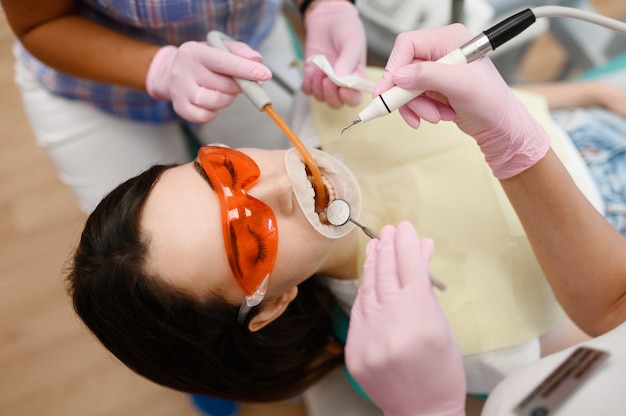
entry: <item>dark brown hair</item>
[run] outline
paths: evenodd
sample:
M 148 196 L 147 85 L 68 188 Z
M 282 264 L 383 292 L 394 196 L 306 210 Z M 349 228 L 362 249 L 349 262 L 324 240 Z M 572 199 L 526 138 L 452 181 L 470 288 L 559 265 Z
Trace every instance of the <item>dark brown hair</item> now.
M 326 348 L 332 335 L 333 299 L 322 277 L 314 276 L 301 284 L 296 298 L 278 319 L 257 332 L 250 332 L 246 324 L 259 310 L 254 307 L 243 324 L 237 322 L 239 305 L 233 305 L 216 296 L 205 300 L 198 300 L 171 286 L 157 276 L 146 275 L 145 258 L 147 250 L 147 236 L 142 235 L 139 224 L 142 208 L 153 185 L 168 166 L 158 165 L 122 184 L 105 197 L 88 218 L 67 277 L 68 289 L 75 311 L 106 348 L 133 371 L 157 383 L 177 390 L 239 401 L 267 402 L 289 398 L 301 392 L 343 361 L 343 356 L 328 354 Z

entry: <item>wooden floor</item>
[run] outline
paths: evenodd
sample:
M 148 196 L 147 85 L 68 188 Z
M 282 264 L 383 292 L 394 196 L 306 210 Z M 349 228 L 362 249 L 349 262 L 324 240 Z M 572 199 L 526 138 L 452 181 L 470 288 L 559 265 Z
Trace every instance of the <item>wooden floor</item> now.
M 186 395 L 164 389 L 138 377 L 111 358 L 105 350 L 95 342 L 74 316 L 64 291 L 62 271 L 83 224 L 84 218 L 69 190 L 58 180 L 54 169 L 44 153 L 35 143 L 25 117 L 13 79 L 11 47 L 12 35 L 4 17 L 0 11 L 0 415 L 9 416 L 45 415 L 49 416 L 122 415 L 145 416 L 174 415 L 197 415 Z M 545 63 L 552 60 L 541 58 L 551 53 L 550 39 L 542 39 L 525 65 L 535 76 L 551 70 Z M 619 17 L 626 8 L 626 0 L 603 0 L 594 2 L 602 13 Z M 276 407 L 260 406 L 249 408 L 245 414 L 272 415 L 293 413 L 292 407 L 280 412 Z

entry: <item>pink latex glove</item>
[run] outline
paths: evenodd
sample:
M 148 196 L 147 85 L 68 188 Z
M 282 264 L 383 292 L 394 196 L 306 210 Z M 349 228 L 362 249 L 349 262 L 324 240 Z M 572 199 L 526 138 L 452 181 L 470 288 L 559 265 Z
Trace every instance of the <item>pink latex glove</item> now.
M 208 123 L 216 117 L 218 111 L 230 105 L 242 90 L 233 79 L 233 76 L 256 81 L 268 81 L 272 75 L 270 70 L 261 63 L 261 55 L 242 42 L 226 42 L 231 53 L 214 48 L 203 42 L 188 41 L 179 47 L 165 46 L 158 50 L 151 63 L 146 77 L 146 88 L 151 97 L 171 101 L 175 112 L 184 119 L 196 123 Z
M 356 7 L 351 3 L 345 0 L 332 1 L 328 0 L 315 3 L 311 11 L 306 13 L 304 23 L 306 31 L 305 48 L 305 59 L 317 54 L 325 55 L 338 77 L 355 73 L 365 78 L 366 48 L 365 32 Z M 361 102 L 363 95 L 361 91 L 335 85 L 320 69 L 313 65 L 307 64 L 304 71 L 302 89 L 304 93 L 312 95 L 319 101 L 325 102 L 332 108 L 339 108 L 345 104 L 355 106 Z
M 420 240 L 410 222 L 402 222 L 396 227 L 386 226 L 380 231 L 381 241 L 374 239 L 368 243 L 362 284 L 352 309 L 345 352 L 348 370 L 369 396 L 383 411 L 386 416 L 421 415 L 463 415 L 466 390 L 461 354 L 429 280 L 429 265 L 433 250 L 433 240 Z
M 464 26 L 456 24 L 440 28 L 401 33 L 397 38 L 383 76 L 374 88 L 373 95 L 379 95 L 394 85 L 407 89 L 428 91 L 399 109 L 400 114 L 411 127 L 418 128 L 421 118 L 434 123 L 443 120 L 452 120 L 466 133 L 474 137 L 496 177 L 500 179 L 510 178 L 532 166 L 545 156 L 550 146 L 550 137 L 540 124 L 533 118 L 526 108 L 512 93 L 490 60 L 485 57 L 466 65 L 449 65 L 433 62 L 469 40 L 472 36 Z

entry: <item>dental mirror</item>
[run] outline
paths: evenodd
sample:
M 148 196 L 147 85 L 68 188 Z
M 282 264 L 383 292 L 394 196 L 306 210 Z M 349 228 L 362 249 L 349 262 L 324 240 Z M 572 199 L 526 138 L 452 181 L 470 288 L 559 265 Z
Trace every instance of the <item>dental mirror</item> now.
M 351 218 L 351 209 L 349 203 L 342 199 L 335 199 L 329 203 L 326 209 L 326 218 L 329 223 L 335 226 L 343 226 L 349 221 L 361 228 L 366 235 L 373 239 L 380 239 L 378 234 L 368 227 L 358 222 Z M 429 273 L 429 277 L 431 282 L 434 287 L 442 291 L 445 291 L 446 285 Z
M 329 203 L 326 209 L 326 218 L 329 223 L 335 226 L 343 226 L 349 221 L 353 223 L 363 230 L 363 232 L 371 238 L 379 239 L 379 236 L 371 229 L 351 218 L 351 209 L 349 203 L 342 199 L 335 199 Z

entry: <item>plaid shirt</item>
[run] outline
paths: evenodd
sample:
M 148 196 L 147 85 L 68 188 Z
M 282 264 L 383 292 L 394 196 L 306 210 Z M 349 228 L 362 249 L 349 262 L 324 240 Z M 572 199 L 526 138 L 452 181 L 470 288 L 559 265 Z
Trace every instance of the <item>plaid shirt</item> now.
M 159 45 L 178 44 L 191 40 L 204 41 L 209 30 L 219 30 L 237 39 L 245 42 L 256 49 L 269 32 L 282 4 L 281 0 L 88 0 L 79 0 L 80 14 L 93 21 L 137 39 Z M 29 53 L 18 41 L 16 45 L 17 56 L 35 75 L 41 84 L 50 91 L 66 98 L 80 100 L 113 115 L 134 120 L 156 123 L 178 119 L 170 102 L 153 100 L 146 92 L 126 87 L 95 82 L 63 74 L 43 64 Z

